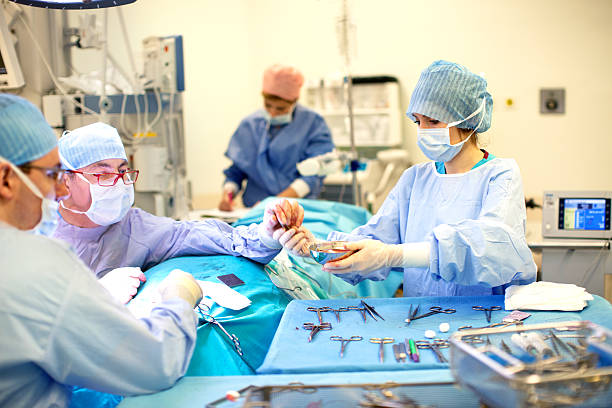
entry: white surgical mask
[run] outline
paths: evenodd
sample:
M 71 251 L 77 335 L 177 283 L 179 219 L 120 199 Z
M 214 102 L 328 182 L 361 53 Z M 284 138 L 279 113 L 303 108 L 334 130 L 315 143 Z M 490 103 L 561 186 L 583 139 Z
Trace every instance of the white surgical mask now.
M 125 185 L 122 179 L 118 180 L 115 186 L 109 187 L 100 186 L 96 183 L 92 183 L 80 174 L 76 175 L 89 184 L 91 200 L 91 204 L 88 210 L 83 212 L 65 207 L 63 201 L 60 203 L 63 208 L 74 213 L 85 214 L 93 223 L 103 226 L 107 226 L 115 223 L 121 220 L 128 212 L 134 202 L 134 190 L 132 184 Z
M 269 124 L 274 126 L 279 125 L 289 124 L 292 120 L 292 116 L 294 108 L 295 108 L 295 104 L 290 108 L 289 112 L 285 114 L 272 117 L 266 109 L 264 109 L 264 116 L 266 120 L 267 120 Z
M 417 144 L 424 154 L 431 160 L 439 162 L 447 162 L 451 160 L 457 155 L 464 145 L 471 137 L 481 125 L 485 115 L 484 111 L 477 127 L 470 134 L 466 139 L 454 145 L 450 143 L 450 128 L 468 120 L 477 115 L 485 109 L 486 97 L 478 109 L 466 118 L 462 120 L 450 123 L 444 128 L 417 128 Z
M 23 182 L 35 196 L 42 200 L 41 203 L 41 218 L 37 225 L 29 231 L 38 235 L 42 235 L 50 237 L 54 234 L 57 227 L 59 218 L 58 204 L 55 200 L 43 196 L 38 187 L 17 167 L 7 160 L 0 158 L 0 160 L 5 160 Z

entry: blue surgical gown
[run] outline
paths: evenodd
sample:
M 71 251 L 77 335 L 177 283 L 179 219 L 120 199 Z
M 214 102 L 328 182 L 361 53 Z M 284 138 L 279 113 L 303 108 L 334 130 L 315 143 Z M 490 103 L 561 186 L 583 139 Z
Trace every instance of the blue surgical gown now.
M 165 260 L 179 256 L 198 255 L 214 255 L 223 254 L 246 257 L 261 263 L 267 263 L 278 254 L 279 249 L 270 249 L 259 240 L 258 225 L 242 226 L 234 228 L 224 222 L 214 219 L 198 221 L 175 221 L 169 218 L 155 216 L 137 208 L 132 208 L 120 222 L 111 225 L 92 228 L 82 228 L 74 226 L 61 219 L 54 237 L 69 243 L 77 254 L 96 274 L 99 279 L 113 269 L 121 267 L 140 267 L 145 270 Z
M 250 207 L 269 196 L 275 196 L 283 191 L 299 178 L 308 184 L 310 191 L 304 198 L 317 198 L 321 188 L 323 177 L 315 176 L 301 177 L 297 169 L 296 164 L 306 159 L 332 151 L 334 147 L 330 131 L 323 118 L 313 111 L 301 105 L 297 104 L 294 110 L 292 120 L 289 124 L 277 126 L 269 126 L 263 110 L 259 110 L 243 119 L 231 139 L 225 155 L 234 163 L 224 173 L 227 181 L 232 181 L 240 187 L 246 178 L 247 184 L 242 196 L 245 206 Z
M 0 407 L 64 407 L 68 405 L 71 386 L 78 386 L 114 394 L 131 395 L 155 392 L 172 386 L 186 371 L 195 345 L 197 316 L 185 301 L 178 299 L 159 303 L 148 318 L 137 319 L 102 287 L 88 269 L 70 250 L 66 244 L 45 237 L 32 235 L 0 223 L 0 257 L 1 261 L 0 298 Z
M 535 281 L 536 267 L 525 239 L 526 215 L 522 182 L 519 169 L 515 161 L 511 159 L 495 158 L 465 173 L 459 174 L 439 174 L 433 161 L 417 165 L 406 170 L 379 210 L 366 225 L 359 227 L 349 234 L 337 232 L 329 233 L 328 240 L 355 240 L 369 238 L 376 239 L 389 244 L 396 244 L 427 241 L 431 244 L 430 263 L 427 268 L 404 268 L 403 296 L 437 296 L 501 294 L 510 284 L 526 284 Z M 364 279 L 384 280 L 391 269 L 383 268 L 362 276 L 354 273 L 336 275 L 354 284 Z

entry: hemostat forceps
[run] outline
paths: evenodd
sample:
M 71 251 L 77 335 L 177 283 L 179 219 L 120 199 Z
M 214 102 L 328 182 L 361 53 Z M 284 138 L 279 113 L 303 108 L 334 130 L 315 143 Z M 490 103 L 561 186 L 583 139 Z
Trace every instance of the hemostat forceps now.
M 242 357 L 243 354 L 238 337 L 234 334 L 230 334 L 222 325 L 222 324 L 211 315 L 203 312 L 201 308 L 199 308 L 200 317 L 201 321 L 203 321 L 207 323 L 216 325 L 231 341 L 237 353 Z
M 343 338 L 340 336 L 330 336 L 330 340 L 335 341 L 341 341 L 340 357 L 343 358 L 344 352 L 345 349 L 348 343 L 352 341 L 360 341 L 364 338 L 361 336 L 352 336 L 349 338 Z
M 385 337 L 383 338 L 370 338 L 370 342 L 372 343 L 379 344 L 379 359 L 380 363 L 384 363 L 384 344 L 390 343 L 394 343 L 394 338 Z
M 340 314 L 341 312 L 345 312 L 349 310 L 348 307 L 340 307 L 337 309 L 331 309 L 332 313 L 333 311 L 335 315 L 337 319 L 338 324 L 340 321 Z
M 365 307 L 354 306 L 350 306 L 346 308 L 349 310 L 355 310 L 360 312 L 362 316 L 364 323 L 366 322 L 366 311 Z
M 448 361 L 439 349 L 442 348 L 448 348 L 449 346 L 448 341 L 440 339 L 435 339 L 431 342 L 425 340 L 421 340 L 415 341 L 417 348 L 422 349 L 431 349 L 434 353 L 440 363 L 448 363 Z
M 328 307 L 308 307 L 307 310 L 308 311 L 316 312 L 319 322 L 319 324 L 324 324 L 321 313 L 324 312 L 332 311 L 332 308 Z
M 308 342 L 312 342 L 313 339 L 318 332 L 322 330 L 331 330 L 332 328 L 331 324 L 326 322 L 325 322 L 318 325 L 311 323 L 304 323 L 302 327 L 306 330 L 310 330 L 311 332 L 308 339 Z
M 451 308 L 443 309 L 439 306 L 433 306 L 429 308 L 430 312 L 423 314 L 419 316 L 412 317 L 408 323 L 407 321 L 408 325 L 411 321 L 434 315 L 439 313 L 450 314 L 455 313 L 456 309 Z
M 497 311 L 501 310 L 501 306 L 492 306 L 488 308 L 481 306 L 472 306 L 472 309 L 478 311 L 484 311 L 486 318 L 488 323 L 491 323 L 491 319 L 492 311 Z

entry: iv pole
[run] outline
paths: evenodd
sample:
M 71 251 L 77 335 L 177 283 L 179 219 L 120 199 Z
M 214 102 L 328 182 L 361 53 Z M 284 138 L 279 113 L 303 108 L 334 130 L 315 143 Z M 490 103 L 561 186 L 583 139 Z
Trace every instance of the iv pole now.
M 350 168 L 352 175 L 352 179 L 353 201 L 356 206 L 361 206 L 361 196 L 358 189 L 357 172 L 359 165 L 358 157 L 355 143 L 354 126 L 353 101 L 352 86 L 352 77 L 350 65 L 350 49 L 349 38 L 351 25 L 348 10 L 348 0 L 343 0 L 341 17 L 339 19 L 340 31 L 340 50 L 344 57 L 344 62 L 346 75 L 347 95 L 348 120 L 351 149 L 351 154 L 352 158 L 350 162 Z

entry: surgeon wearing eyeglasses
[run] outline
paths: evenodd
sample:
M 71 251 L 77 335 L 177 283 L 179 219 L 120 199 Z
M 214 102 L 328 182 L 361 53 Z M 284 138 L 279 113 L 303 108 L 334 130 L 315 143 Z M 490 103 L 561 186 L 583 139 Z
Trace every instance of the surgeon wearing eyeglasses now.
M 139 171 L 129 168 L 126 154 L 120 137 L 116 129 L 103 123 L 95 123 L 66 133 L 59 139 L 59 154 L 63 167 L 67 169 L 65 184 L 69 194 L 60 201 L 60 218 L 54 237 L 69 243 L 83 262 L 92 269 L 105 287 L 122 302 L 127 303 L 136 293 L 139 286 L 146 278 L 142 271 L 168 259 L 180 256 L 222 254 L 247 257 L 264 265 L 279 253 L 281 246 L 278 240 L 288 227 L 301 225 L 304 211 L 298 203 L 281 200 L 269 203 L 266 208 L 263 223 L 246 226 L 233 227 L 219 220 L 179 221 L 153 215 L 134 206 L 134 184 L 138 180 Z M 280 206 L 285 217 L 282 228 L 276 215 Z
M 108 293 L 90 271 L 64 243 L 49 238 L 57 224 L 58 215 L 56 199 L 67 194 L 62 178 L 56 136 L 38 109 L 24 98 L 0 93 L 0 329 L 0 407 L 67 407 L 70 403 L 71 385 L 119 395 L 135 395 L 160 391 L 173 385 L 186 371 L 195 346 L 197 317 L 193 309 L 202 297 L 202 292 L 193 275 L 176 270 L 159 284 L 160 301 L 147 317 L 136 319 L 127 308 Z
M 225 181 L 219 209 L 230 212 L 234 207 L 234 198 L 241 190 L 244 206 L 249 207 L 270 196 L 304 198 L 317 198 L 322 187 L 323 177 L 317 176 L 304 177 L 299 174 L 296 164 L 306 159 L 330 152 L 334 149 L 330 131 L 325 121 L 320 115 L 298 103 L 301 88 L 304 81 L 303 75 L 294 67 L 276 64 L 269 67 L 264 71 L 262 91 L 264 109 L 260 109 L 243 119 L 231 138 L 225 155 L 232 161 L 232 165 L 224 171 Z
M 347 247 L 357 252 L 346 258 L 325 264 L 323 269 L 353 284 L 365 279 L 384 280 L 392 268 L 403 270 L 403 296 L 441 296 L 502 294 L 508 285 L 532 283 L 535 279 L 536 267 L 525 239 L 526 215 L 522 182 L 518 166 L 513 159 L 500 158 L 478 147 L 478 134 L 487 131 L 491 125 L 493 101 L 484 78 L 471 72 L 465 66 L 445 61 L 436 61 L 423 71 L 412 95 L 407 113 L 417 126 L 417 146 L 432 161 L 416 165 L 406 170 L 379 210 L 366 225 L 359 227 L 350 233 L 331 232 L 327 240 L 351 240 Z M 307 245 L 315 239 L 303 225 L 293 237 L 285 236 L 282 241 L 288 249 L 303 255 L 307 254 Z

